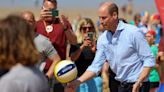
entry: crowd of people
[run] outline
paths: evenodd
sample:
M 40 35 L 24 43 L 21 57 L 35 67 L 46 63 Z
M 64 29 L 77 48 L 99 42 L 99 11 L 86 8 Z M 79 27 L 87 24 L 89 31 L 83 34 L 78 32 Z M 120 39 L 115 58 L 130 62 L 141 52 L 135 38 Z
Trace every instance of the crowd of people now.
M 56 0 L 43 0 L 43 4 L 40 12 L 40 16 L 39 20 L 35 20 L 34 14 L 29 10 L 16 15 L 12 14 L 3 19 L 0 20 L 0 91 L 3 92 L 164 92 L 164 37 L 162 25 L 159 14 L 155 13 L 151 15 L 147 11 L 134 14 L 134 20 L 128 21 L 123 18 L 119 18 L 119 8 L 115 3 L 109 2 L 105 2 L 100 4 L 98 11 L 99 21 L 98 19 L 97 25 L 93 22 L 92 18 L 83 17 L 80 15 L 77 16 L 77 20 L 71 24 L 66 16 L 58 13 L 57 2 Z M 78 75 L 76 79 L 70 83 L 64 84 L 61 83 L 56 80 L 53 73 L 56 63 L 66 59 L 69 59 L 77 65 Z

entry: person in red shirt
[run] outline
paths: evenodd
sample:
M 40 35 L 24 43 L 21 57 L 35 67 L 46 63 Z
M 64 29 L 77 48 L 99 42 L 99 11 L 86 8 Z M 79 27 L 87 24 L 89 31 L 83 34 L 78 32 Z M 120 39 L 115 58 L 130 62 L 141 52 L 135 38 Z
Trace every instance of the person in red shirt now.
M 67 19 L 64 15 L 58 16 L 57 3 L 57 1 L 55 0 L 44 0 L 43 3 L 43 5 L 40 14 L 41 14 L 41 18 L 36 24 L 36 32 L 45 36 L 49 39 L 61 58 L 61 60 L 65 60 L 66 58 L 66 54 L 67 40 L 70 44 L 75 45 L 77 44 L 77 40 L 76 36 L 72 30 L 71 25 Z M 47 71 L 52 63 L 48 60 L 44 70 L 44 72 L 48 72 Z M 64 92 L 64 90 L 62 86 L 59 87 L 58 83 L 55 92 Z
M 66 49 L 67 41 L 68 39 L 69 43 L 74 45 L 77 44 L 77 40 L 76 36 L 72 30 L 71 25 L 67 19 L 64 15 L 61 15 L 61 18 L 59 18 L 58 14 L 54 16 L 52 12 L 54 10 L 58 11 L 57 10 L 57 1 L 55 0 L 44 0 L 43 5 L 41 12 L 41 18 L 38 22 L 37 20 L 36 27 L 36 31 L 41 34 L 47 37 L 51 41 L 53 45 L 57 50 L 57 51 L 59 54 L 61 58 L 62 59 L 66 59 Z
M 54 16 L 52 14 L 52 10 L 57 10 L 57 1 L 55 0 L 44 0 L 41 12 L 41 18 L 38 22 L 37 20 L 36 27 L 36 29 L 37 33 L 41 34 L 47 37 L 52 43 L 54 47 L 57 51 L 62 60 L 66 59 L 66 51 L 67 41 L 68 39 L 69 43 L 75 45 L 77 43 L 77 39 L 73 31 L 72 30 L 71 26 L 69 22 L 65 16 L 63 14 L 60 19 L 58 15 Z M 45 66 L 45 70 L 48 70 L 47 67 L 48 69 L 51 63 L 47 63 L 46 68 Z

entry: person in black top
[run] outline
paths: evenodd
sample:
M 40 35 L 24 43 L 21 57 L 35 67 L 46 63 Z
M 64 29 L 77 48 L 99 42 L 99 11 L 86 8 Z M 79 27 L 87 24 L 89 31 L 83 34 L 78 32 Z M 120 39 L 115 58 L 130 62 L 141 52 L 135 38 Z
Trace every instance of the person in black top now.
M 76 34 L 78 38 L 78 40 L 77 38 L 78 44 L 76 45 L 71 45 L 70 52 L 70 57 L 72 61 L 74 61 L 77 67 L 78 71 L 78 77 L 81 76 L 92 62 L 94 58 L 96 49 L 96 31 L 93 23 L 91 19 L 89 18 L 83 18 L 79 23 L 77 27 Z M 86 82 L 80 85 L 80 86 L 77 90 L 77 92 L 102 92 L 102 81 L 101 77 L 98 76 L 93 79 Z

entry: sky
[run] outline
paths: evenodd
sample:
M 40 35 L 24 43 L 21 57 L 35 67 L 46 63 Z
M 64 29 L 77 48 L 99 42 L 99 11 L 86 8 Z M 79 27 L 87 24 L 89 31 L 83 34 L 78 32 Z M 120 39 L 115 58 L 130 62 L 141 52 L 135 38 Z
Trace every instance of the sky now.
M 127 4 L 128 0 L 57 0 L 58 2 L 58 8 L 64 8 L 62 9 L 67 8 L 65 9 L 70 8 L 75 8 L 73 7 L 80 8 L 98 8 L 98 7 L 100 3 L 106 1 L 110 1 L 114 2 L 120 7 L 126 4 Z M 37 0 L 3 0 L 3 1 L 1 0 L 0 7 L 35 7 L 35 3 Z M 146 10 L 152 12 L 157 12 L 155 5 L 154 0 L 132 0 L 133 2 L 134 9 L 137 11 Z M 39 1 L 38 6 L 39 7 L 41 7 L 42 3 L 42 0 L 38 0 Z

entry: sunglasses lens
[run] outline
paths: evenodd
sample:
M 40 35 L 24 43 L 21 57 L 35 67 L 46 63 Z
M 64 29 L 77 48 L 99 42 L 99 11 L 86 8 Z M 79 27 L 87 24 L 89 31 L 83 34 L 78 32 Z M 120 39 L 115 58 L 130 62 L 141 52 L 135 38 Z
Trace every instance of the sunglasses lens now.
M 86 30 L 87 28 L 88 27 L 83 27 L 83 30 Z
M 91 30 L 92 30 L 92 27 L 82 27 L 83 30 L 88 30 L 86 29 Z

